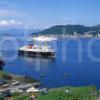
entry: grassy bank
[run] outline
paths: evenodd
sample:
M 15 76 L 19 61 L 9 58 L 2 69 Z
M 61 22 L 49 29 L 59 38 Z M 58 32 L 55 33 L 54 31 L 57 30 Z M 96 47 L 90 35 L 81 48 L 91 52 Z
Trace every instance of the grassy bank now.
M 53 89 L 49 91 L 48 92 L 47 94 L 38 96 L 37 99 L 38 100 L 98 100 L 96 99 L 97 95 L 97 92 L 95 88 L 96 87 L 91 86 L 89 87 L 66 87 L 55 89 Z M 66 93 L 66 90 L 69 90 L 69 92 L 67 91 Z
M 13 96 L 13 100 L 30 100 L 30 95 L 26 93 L 22 93 L 20 96 L 20 93 L 16 93 L 11 96 Z
M 3 71 L 0 71 L 0 79 L 4 79 L 9 81 L 14 80 L 15 80 L 27 83 L 33 83 L 38 82 L 38 81 L 32 78 L 23 76 L 16 75 L 10 74 L 12 73 L 7 73 Z
M 0 71 L 0 79 L 11 80 L 12 78 L 11 74 L 6 73 L 2 71 Z

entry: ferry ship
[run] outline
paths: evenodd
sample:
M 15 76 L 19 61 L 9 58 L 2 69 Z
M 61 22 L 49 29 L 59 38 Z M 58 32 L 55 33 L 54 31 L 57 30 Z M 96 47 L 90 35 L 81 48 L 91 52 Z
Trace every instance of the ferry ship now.
M 51 47 L 46 45 L 46 42 L 49 41 L 55 40 L 53 39 L 55 38 L 50 38 L 42 36 L 40 37 L 33 38 L 34 42 L 35 41 L 45 42 L 44 45 L 35 45 L 37 44 L 25 46 L 21 47 L 18 51 L 18 54 L 22 56 L 35 57 L 47 57 L 45 58 L 50 57 L 55 57 L 55 50 L 51 48 Z

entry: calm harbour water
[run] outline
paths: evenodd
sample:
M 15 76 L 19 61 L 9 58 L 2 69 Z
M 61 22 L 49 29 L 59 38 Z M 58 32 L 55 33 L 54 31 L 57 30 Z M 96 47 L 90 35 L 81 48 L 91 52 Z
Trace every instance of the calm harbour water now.
M 55 59 L 33 58 L 23 57 L 19 57 L 17 54 L 17 48 L 14 49 L 14 45 L 12 42 L 8 41 L 3 42 L 1 50 L 2 56 L 6 57 L 7 59 L 5 60 L 6 62 L 4 69 L 6 72 L 10 72 L 15 74 L 29 76 L 38 80 L 44 84 L 43 87 L 51 88 L 56 87 L 65 86 L 69 85 L 70 86 L 81 86 L 90 85 L 94 85 L 98 88 L 100 88 L 100 61 L 98 62 L 94 61 L 88 56 L 87 47 L 91 39 L 80 39 L 82 46 L 82 62 L 78 62 L 78 50 L 77 48 L 78 46 L 76 42 L 77 40 L 63 39 L 61 40 L 57 40 L 52 43 L 55 44 L 56 54 L 56 55 Z M 92 49 L 91 49 L 94 56 L 96 57 L 100 57 L 100 40 L 98 39 L 92 39 L 96 41 L 92 44 Z M 19 46 L 24 46 L 22 45 L 26 44 L 25 40 L 19 37 L 17 37 L 17 41 Z M 16 58 L 14 60 L 10 61 L 9 60 L 14 53 L 16 56 Z M 71 41 L 67 44 L 66 45 L 66 47 L 62 47 L 62 42 L 66 43 L 69 40 Z M 68 77 L 64 77 L 64 74 L 68 73 Z M 40 77 L 40 75 L 44 75 L 44 77 Z M 63 56 L 66 55 L 66 60 Z M 66 51 L 66 52 L 63 51 L 67 50 Z

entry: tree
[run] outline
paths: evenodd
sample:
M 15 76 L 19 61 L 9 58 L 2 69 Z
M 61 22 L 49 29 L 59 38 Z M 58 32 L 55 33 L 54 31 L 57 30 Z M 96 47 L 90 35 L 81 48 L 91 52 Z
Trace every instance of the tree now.
M 0 60 L 0 71 L 4 70 L 3 69 L 3 67 L 5 64 L 3 60 Z

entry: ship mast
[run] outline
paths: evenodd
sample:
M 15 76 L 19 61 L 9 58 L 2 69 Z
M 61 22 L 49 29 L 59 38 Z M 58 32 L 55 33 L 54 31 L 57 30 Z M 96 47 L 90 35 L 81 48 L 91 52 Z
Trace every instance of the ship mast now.
M 45 48 L 47 45 L 46 41 L 47 42 L 45 39 Z M 46 38 L 46 35 L 45 36 Z
M 33 40 L 34 44 L 35 46 L 36 44 L 36 40 L 34 39 L 33 38 L 34 42 Z M 34 37 L 35 39 L 35 36 Z

